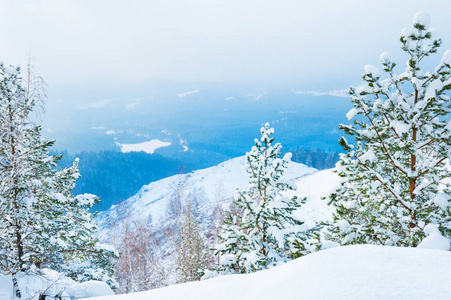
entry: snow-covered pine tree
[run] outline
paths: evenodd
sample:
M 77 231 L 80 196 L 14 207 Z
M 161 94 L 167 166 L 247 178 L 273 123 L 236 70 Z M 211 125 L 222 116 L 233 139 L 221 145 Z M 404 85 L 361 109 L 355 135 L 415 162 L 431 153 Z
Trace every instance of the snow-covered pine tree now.
M 52 143 L 37 143 L 34 134 L 40 130 L 29 124 L 27 119 L 37 101 L 34 97 L 29 97 L 29 93 L 22 87 L 22 81 L 19 68 L 8 68 L 0 63 L 0 213 L 0 266 L 3 271 L 11 274 L 15 291 L 15 297 L 21 297 L 17 284 L 16 273 L 26 270 L 32 260 L 32 253 L 28 250 L 35 247 L 34 242 L 39 236 L 41 229 L 35 230 L 41 226 L 41 216 L 32 210 L 36 206 L 35 189 L 41 184 L 33 180 L 33 176 L 40 171 L 34 162 L 40 159 L 37 154 L 41 150 L 49 147 Z
M 93 235 L 96 229 L 88 209 L 97 201 L 95 196 L 85 195 L 74 197 L 72 193 L 78 175 L 78 162 L 71 168 L 56 171 L 56 164 L 60 157 L 48 155 L 48 148 L 53 145 L 53 141 L 44 141 L 41 136 L 41 128 L 30 121 L 32 112 L 42 100 L 43 95 L 29 69 L 26 81 L 20 77 L 20 68 L 6 67 L 1 62 L 0 70 L 0 271 L 12 275 L 16 298 L 22 296 L 16 283 L 16 277 L 19 272 L 29 271 L 34 264 L 38 267 L 51 267 L 60 271 L 64 269 L 66 273 L 77 272 L 90 266 L 89 274 L 95 274 L 94 269 L 101 272 L 104 279 L 108 280 L 106 273 L 112 274 L 108 260 L 115 252 L 101 246 Z M 76 259 L 84 261 L 83 265 L 73 266 Z
M 291 156 L 290 152 L 280 159 L 282 146 L 278 143 L 272 146 L 274 140 L 272 136 L 274 129 L 269 127 L 269 122 L 261 130 L 261 140 L 255 139 L 255 146 L 246 154 L 247 170 L 249 177 L 249 186 L 246 192 L 237 190 L 232 210 L 226 212 L 226 216 L 220 229 L 219 242 L 214 248 L 216 253 L 220 258 L 215 271 L 221 275 L 235 273 L 248 273 L 268 268 L 287 261 L 302 254 L 305 249 L 306 232 L 302 222 L 293 216 L 293 211 L 301 206 L 305 199 L 300 200 L 296 197 L 290 198 L 281 193 L 293 188 L 290 185 L 282 181 L 281 177 Z
M 347 115 L 348 120 L 354 119 L 354 125 L 339 125 L 344 132 L 354 137 L 357 143 L 356 147 L 349 144 L 344 137 L 339 141 L 347 153 L 341 154 L 337 169 L 338 175 L 344 178 L 341 187 L 329 198 L 336 207 L 335 221 L 327 237 L 344 245 L 366 243 L 402 246 L 417 246 L 425 236 L 423 229 L 429 224 L 436 224 L 446 238 L 451 239 L 451 213 L 450 206 L 451 192 L 448 178 L 450 177 L 449 159 L 451 154 L 451 124 L 448 120 L 451 107 L 450 98 L 444 93 L 451 88 L 451 51 L 446 51 L 438 66 L 432 72 L 426 72 L 421 69 L 421 64 L 426 57 L 436 52 L 442 42 L 429 27 L 429 16 L 421 11 L 414 17 L 413 28 L 405 28 L 401 35 L 402 50 L 408 55 L 405 71 L 400 74 L 395 74 L 395 63 L 391 61 L 386 53 L 381 55 L 382 69 L 387 76 L 383 79 L 378 69 L 370 65 L 364 66 L 363 85 L 349 89 L 354 107 Z
M 41 236 L 45 238 L 43 242 L 48 241 L 47 257 L 43 256 L 42 265 L 63 273 L 77 281 L 82 282 L 90 280 L 99 280 L 107 282 L 112 288 L 117 287 L 113 278 L 114 268 L 111 260 L 119 256 L 112 246 L 100 243 L 96 236 L 97 230 L 97 225 L 93 220 L 94 215 L 89 210 L 101 200 L 96 196 L 91 194 L 83 194 L 74 196 L 72 192 L 75 187 L 77 181 L 81 176 L 78 170 L 78 159 L 76 159 L 71 167 L 47 174 L 46 183 L 51 184 L 49 193 L 53 198 L 53 208 L 47 208 L 51 213 L 48 217 L 51 222 Z

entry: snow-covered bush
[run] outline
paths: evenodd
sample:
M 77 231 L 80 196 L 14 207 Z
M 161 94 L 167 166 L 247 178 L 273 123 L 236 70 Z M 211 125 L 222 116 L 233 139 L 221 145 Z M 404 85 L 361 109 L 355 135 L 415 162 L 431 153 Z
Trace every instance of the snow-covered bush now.
M 340 188 L 329 198 L 337 210 L 334 223 L 327 237 L 344 245 L 349 244 L 372 243 L 385 245 L 416 246 L 425 238 L 429 224 L 435 224 L 441 234 L 449 240 L 451 236 L 451 192 L 449 182 L 450 173 L 449 160 L 451 153 L 451 125 L 449 114 L 451 110 L 450 97 L 444 93 L 451 89 L 451 51 L 446 51 L 437 67 L 431 71 L 422 71 L 421 64 L 424 59 L 437 51 L 442 42 L 429 27 L 429 16 L 421 11 L 414 17 L 413 28 L 403 29 L 401 36 L 402 49 L 408 56 L 405 70 L 400 74 L 395 73 L 395 63 L 390 60 L 389 55 L 385 53 L 380 56 L 383 72 L 371 65 L 364 66 L 363 85 L 349 89 L 354 106 L 347 115 L 348 120 L 354 119 L 354 125 L 339 125 L 343 131 L 356 139 L 356 146 L 348 144 L 344 137 L 339 141 L 346 153 L 340 155 L 337 171 L 343 180 Z

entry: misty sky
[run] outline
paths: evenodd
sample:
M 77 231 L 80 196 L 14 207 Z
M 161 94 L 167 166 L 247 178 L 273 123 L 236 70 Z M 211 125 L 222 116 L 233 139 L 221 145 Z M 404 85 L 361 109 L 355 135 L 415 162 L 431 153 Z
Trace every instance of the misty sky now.
M 33 58 L 36 69 L 47 81 L 51 89 L 62 85 L 77 84 L 82 91 L 84 84 L 111 84 L 150 80 L 158 78 L 191 81 L 254 83 L 278 85 L 305 90 L 327 91 L 346 88 L 359 81 L 364 65 L 370 63 L 378 65 L 379 53 L 387 51 L 395 58 L 401 57 L 399 35 L 403 27 L 410 26 L 416 11 L 423 10 L 430 12 L 433 27 L 437 28 L 444 41 L 440 54 L 447 48 L 451 48 L 451 1 L 384 1 L 293 1 L 243 0 L 169 0 L 137 1 L 92 0 L 80 1 L 46 0 L 12 1 L 0 0 L 0 59 L 7 64 L 24 64 L 30 51 Z M 404 65 L 405 57 L 398 62 Z

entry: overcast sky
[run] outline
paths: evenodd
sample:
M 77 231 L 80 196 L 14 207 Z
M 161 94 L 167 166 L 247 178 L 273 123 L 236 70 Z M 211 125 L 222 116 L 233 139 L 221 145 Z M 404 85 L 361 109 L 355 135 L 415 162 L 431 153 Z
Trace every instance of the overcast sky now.
M 299 89 L 328 91 L 347 87 L 358 80 L 365 64 L 378 64 L 379 53 L 387 51 L 395 58 L 400 54 L 399 36 L 403 27 L 410 26 L 416 11 L 423 10 L 430 12 L 433 27 L 437 28 L 444 41 L 441 53 L 447 48 L 451 48 L 451 0 L 370 1 L 334 0 L 330 1 L 238 0 L 133 0 L 125 1 L 103 0 L 70 1 L 56 0 L 0 0 L 0 59 L 7 64 L 23 64 L 31 50 L 37 71 L 45 77 L 50 87 L 64 84 L 77 83 L 83 89 L 83 83 L 107 82 L 114 83 L 159 78 L 195 81 L 252 83 L 258 82 L 284 85 Z

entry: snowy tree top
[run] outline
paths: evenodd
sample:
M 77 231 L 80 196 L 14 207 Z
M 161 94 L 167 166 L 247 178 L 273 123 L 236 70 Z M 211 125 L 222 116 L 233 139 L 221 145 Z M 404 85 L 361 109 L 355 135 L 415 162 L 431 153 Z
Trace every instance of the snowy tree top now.
M 416 13 L 415 17 L 414 15 L 413 23 L 416 28 L 416 25 L 420 25 L 424 27 L 424 29 L 428 29 L 431 21 L 430 14 L 424 11 L 420 11 Z
M 261 131 L 262 136 L 261 138 L 261 142 L 269 144 L 271 144 L 274 139 L 275 138 L 271 138 L 271 135 L 274 134 L 274 128 L 270 128 L 270 124 L 268 122 L 266 123 L 265 123 L 264 127 L 262 127 L 260 131 Z

